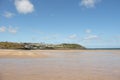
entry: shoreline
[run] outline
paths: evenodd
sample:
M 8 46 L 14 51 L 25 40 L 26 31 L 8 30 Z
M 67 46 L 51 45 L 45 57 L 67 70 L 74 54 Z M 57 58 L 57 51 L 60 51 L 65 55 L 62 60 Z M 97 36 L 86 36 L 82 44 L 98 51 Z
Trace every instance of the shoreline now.
M 120 63 L 119 65 L 120 57 L 120 51 L 118 50 L 0 50 L 0 80 L 41 80 L 39 79 L 46 80 L 119 80 L 120 78 Z
M 106 52 L 111 53 L 120 54 L 120 50 L 16 50 L 4 49 L 0 49 L 0 58 L 48 58 L 53 57 L 57 54 L 66 53 L 66 54 L 71 53 L 80 53 L 84 54 L 85 53 L 90 53 L 88 52 L 93 53 L 102 53 Z M 58 56 L 59 58 L 59 55 Z

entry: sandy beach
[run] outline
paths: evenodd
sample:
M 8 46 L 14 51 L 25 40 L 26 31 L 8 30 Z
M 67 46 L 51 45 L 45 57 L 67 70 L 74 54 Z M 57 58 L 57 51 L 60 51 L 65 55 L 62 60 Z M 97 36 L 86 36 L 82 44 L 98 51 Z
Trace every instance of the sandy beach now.
M 120 51 L 118 50 L 0 50 L 0 80 L 120 80 Z
M 89 52 L 94 54 L 94 53 L 98 52 L 96 53 L 103 53 L 104 52 L 109 53 L 120 54 L 120 50 L 13 50 L 1 49 L 0 52 L 0 58 L 39 58 L 54 57 L 61 57 L 61 56 L 57 54 L 61 53 L 59 54 L 64 53 L 89 53 Z M 64 57 L 63 54 L 62 56 Z M 68 56 L 67 54 L 66 57 Z

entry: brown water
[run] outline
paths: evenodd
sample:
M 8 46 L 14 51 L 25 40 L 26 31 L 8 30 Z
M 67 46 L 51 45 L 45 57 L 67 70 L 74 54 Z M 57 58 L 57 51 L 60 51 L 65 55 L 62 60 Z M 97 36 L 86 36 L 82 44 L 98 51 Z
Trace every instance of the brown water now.
M 0 61 L 0 80 L 120 80 L 120 54 L 117 50 L 117 53 L 109 52 L 84 52 L 60 53 L 45 53 L 51 55 L 54 57 L 42 58 L 1 58 Z

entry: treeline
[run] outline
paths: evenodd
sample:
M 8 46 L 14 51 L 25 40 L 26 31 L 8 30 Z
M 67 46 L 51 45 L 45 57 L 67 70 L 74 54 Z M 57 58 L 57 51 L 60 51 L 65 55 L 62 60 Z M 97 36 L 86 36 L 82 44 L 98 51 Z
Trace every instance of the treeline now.
M 24 44 L 23 43 L 19 43 L 7 42 L 0 42 L 0 49 L 24 49 Z
M 54 50 L 60 49 L 58 50 L 63 49 L 86 49 L 86 48 L 78 44 L 70 44 L 66 43 L 60 44 L 50 44 L 36 43 L 22 43 L 8 42 L 0 42 L 0 49 L 25 49 L 29 50 L 36 49 L 47 50 L 45 49 Z
M 64 44 L 59 44 L 56 46 L 54 47 L 57 49 L 84 49 L 86 48 L 78 44 L 74 44 L 62 43 Z

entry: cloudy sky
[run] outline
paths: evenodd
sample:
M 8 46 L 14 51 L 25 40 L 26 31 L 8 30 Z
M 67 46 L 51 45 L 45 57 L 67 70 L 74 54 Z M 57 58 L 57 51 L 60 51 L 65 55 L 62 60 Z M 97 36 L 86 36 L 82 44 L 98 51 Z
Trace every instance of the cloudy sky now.
M 88 48 L 97 47 L 103 48 L 104 47 L 120 47 L 120 0 L 0 0 L 0 41 L 22 42 L 36 42 L 55 43 L 53 44 L 60 43 L 78 43 Z

